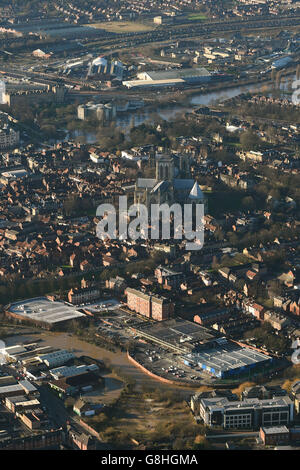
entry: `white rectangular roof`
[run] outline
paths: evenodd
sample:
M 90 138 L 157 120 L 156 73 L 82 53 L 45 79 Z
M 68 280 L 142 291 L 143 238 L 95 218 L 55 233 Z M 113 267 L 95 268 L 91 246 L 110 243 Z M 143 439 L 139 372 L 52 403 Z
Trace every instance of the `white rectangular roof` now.
M 45 297 L 41 297 L 39 298 L 35 298 L 22 301 L 11 304 L 9 311 L 26 318 L 52 324 L 85 316 L 85 314 L 81 313 L 74 307 L 63 302 L 57 301 L 51 301 Z

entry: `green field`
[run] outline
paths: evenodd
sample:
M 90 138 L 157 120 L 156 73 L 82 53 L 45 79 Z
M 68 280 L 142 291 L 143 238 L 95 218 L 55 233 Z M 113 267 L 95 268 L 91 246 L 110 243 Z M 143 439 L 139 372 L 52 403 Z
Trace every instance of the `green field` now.
M 200 14 L 193 14 L 189 16 L 188 17 L 189 20 L 206 20 L 207 18 L 208 17 L 204 15 L 199 13 Z
M 145 23 L 129 21 L 114 21 L 112 22 L 106 22 L 86 24 L 85 26 L 87 26 L 105 30 L 105 31 L 117 33 L 129 32 L 145 32 L 153 30 L 155 27 L 154 23 Z

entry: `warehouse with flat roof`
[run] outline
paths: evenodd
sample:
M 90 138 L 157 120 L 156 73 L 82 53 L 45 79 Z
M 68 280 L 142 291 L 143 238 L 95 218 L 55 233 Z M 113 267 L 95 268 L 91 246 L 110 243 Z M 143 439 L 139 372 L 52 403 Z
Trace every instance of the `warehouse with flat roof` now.
M 253 349 L 240 346 L 235 343 L 228 341 L 224 338 L 214 340 L 214 346 L 202 350 L 196 353 L 191 353 L 184 356 L 184 362 L 188 365 L 193 365 L 199 367 L 213 376 L 224 379 L 228 378 L 232 378 L 235 376 L 249 373 L 254 369 L 263 369 L 263 367 L 270 366 L 273 361 L 273 358 L 259 351 Z
M 11 304 L 5 307 L 5 311 L 7 316 L 23 321 L 28 322 L 51 329 L 68 321 L 76 319 L 81 319 L 85 317 L 85 314 L 81 312 L 72 306 L 64 302 L 56 301 L 52 301 L 45 297 L 40 297 L 38 298 L 34 298 L 18 302 Z
M 184 80 L 179 78 L 180 79 L 175 79 L 169 80 L 171 79 L 163 80 L 136 80 L 124 81 L 121 83 L 129 89 L 132 88 L 147 88 L 162 87 L 183 86 L 185 84 Z
M 195 68 L 175 69 L 159 71 L 148 71 L 142 72 L 137 75 L 137 80 L 124 81 L 122 84 L 128 88 L 157 87 L 180 86 L 205 83 L 211 80 L 211 73 L 203 67 Z
M 150 81 L 157 80 L 183 80 L 186 82 L 191 82 L 208 81 L 211 77 L 210 72 L 206 69 L 202 67 L 192 68 L 175 69 L 159 71 L 147 71 L 139 73 L 136 77 L 140 80 L 152 80 Z

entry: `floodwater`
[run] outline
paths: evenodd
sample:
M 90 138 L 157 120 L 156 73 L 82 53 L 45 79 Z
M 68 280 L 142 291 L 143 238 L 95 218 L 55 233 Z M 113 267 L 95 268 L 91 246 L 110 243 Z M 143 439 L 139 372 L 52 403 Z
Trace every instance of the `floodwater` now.
M 85 355 L 98 360 L 108 360 L 113 368 L 120 368 L 123 374 L 129 377 L 135 381 L 137 387 L 141 387 L 144 385 L 160 388 L 167 390 L 180 391 L 185 395 L 189 396 L 193 393 L 191 389 L 187 390 L 182 387 L 177 387 L 162 383 L 152 378 L 133 365 L 128 359 L 126 353 L 119 351 L 113 352 L 81 340 L 67 333 L 51 332 L 39 332 L 36 334 L 11 336 L 5 339 L 6 346 L 20 344 L 26 341 L 35 342 L 40 338 L 43 340 L 39 344 L 42 346 L 51 346 L 58 349 L 70 349 L 77 357 Z M 105 382 L 106 390 L 116 391 L 120 386 L 120 381 L 115 378 L 110 374 L 107 374 Z
M 238 87 L 238 86 L 213 92 L 201 93 L 195 95 L 187 98 L 187 105 L 172 104 L 163 107 L 159 107 L 154 111 L 143 109 L 129 113 L 119 115 L 116 120 L 116 126 L 127 135 L 132 127 L 145 123 L 153 123 L 158 116 L 167 121 L 174 119 L 178 115 L 191 111 L 200 106 L 209 106 L 220 103 L 244 93 L 251 92 L 264 92 L 269 91 L 272 95 L 272 82 L 264 83 L 251 84 Z M 92 144 L 97 141 L 96 134 L 91 132 L 74 131 L 69 137 L 75 138 L 83 135 L 87 144 Z M 295 77 L 289 77 L 282 80 L 280 84 L 280 89 L 284 97 L 288 98 L 287 91 L 291 88 L 291 84 Z
M 266 89 L 266 84 L 258 84 L 256 85 L 247 85 L 239 87 L 235 87 L 217 91 L 197 94 L 187 98 L 188 101 L 186 106 L 179 105 L 175 103 L 161 108 L 159 107 L 153 112 L 146 110 L 140 110 L 137 112 L 118 117 L 116 124 L 124 130 L 126 131 L 132 124 L 134 121 L 134 125 L 138 125 L 144 122 L 153 122 L 153 117 L 158 115 L 162 118 L 168 121 L 174 118 L 179 114 L 190 112 L 194 109 L 202 105 L 207 106 L 217 104 L 237 96 L 246 92 L 258 92 Z

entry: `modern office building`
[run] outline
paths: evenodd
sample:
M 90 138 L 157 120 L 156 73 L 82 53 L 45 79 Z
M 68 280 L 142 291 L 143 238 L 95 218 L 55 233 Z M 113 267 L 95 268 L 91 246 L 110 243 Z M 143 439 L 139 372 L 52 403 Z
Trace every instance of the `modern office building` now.
M 261 400 L 257 398 L 245 399 L 242 401 L 231 401 L 226 397 L 203 398 L 199 399 L 196 395 L 191 398 L 191 406 L 194 411 L 195 415 L 200 417 L 206 425 L 213 427 L 222 427 L 225 429 L 259 429 L 261 426 L 266 427 L 287 425 L 293 420 L 294 414 L 294 406 L 292 401 L 288 396 L 276 397 Z

